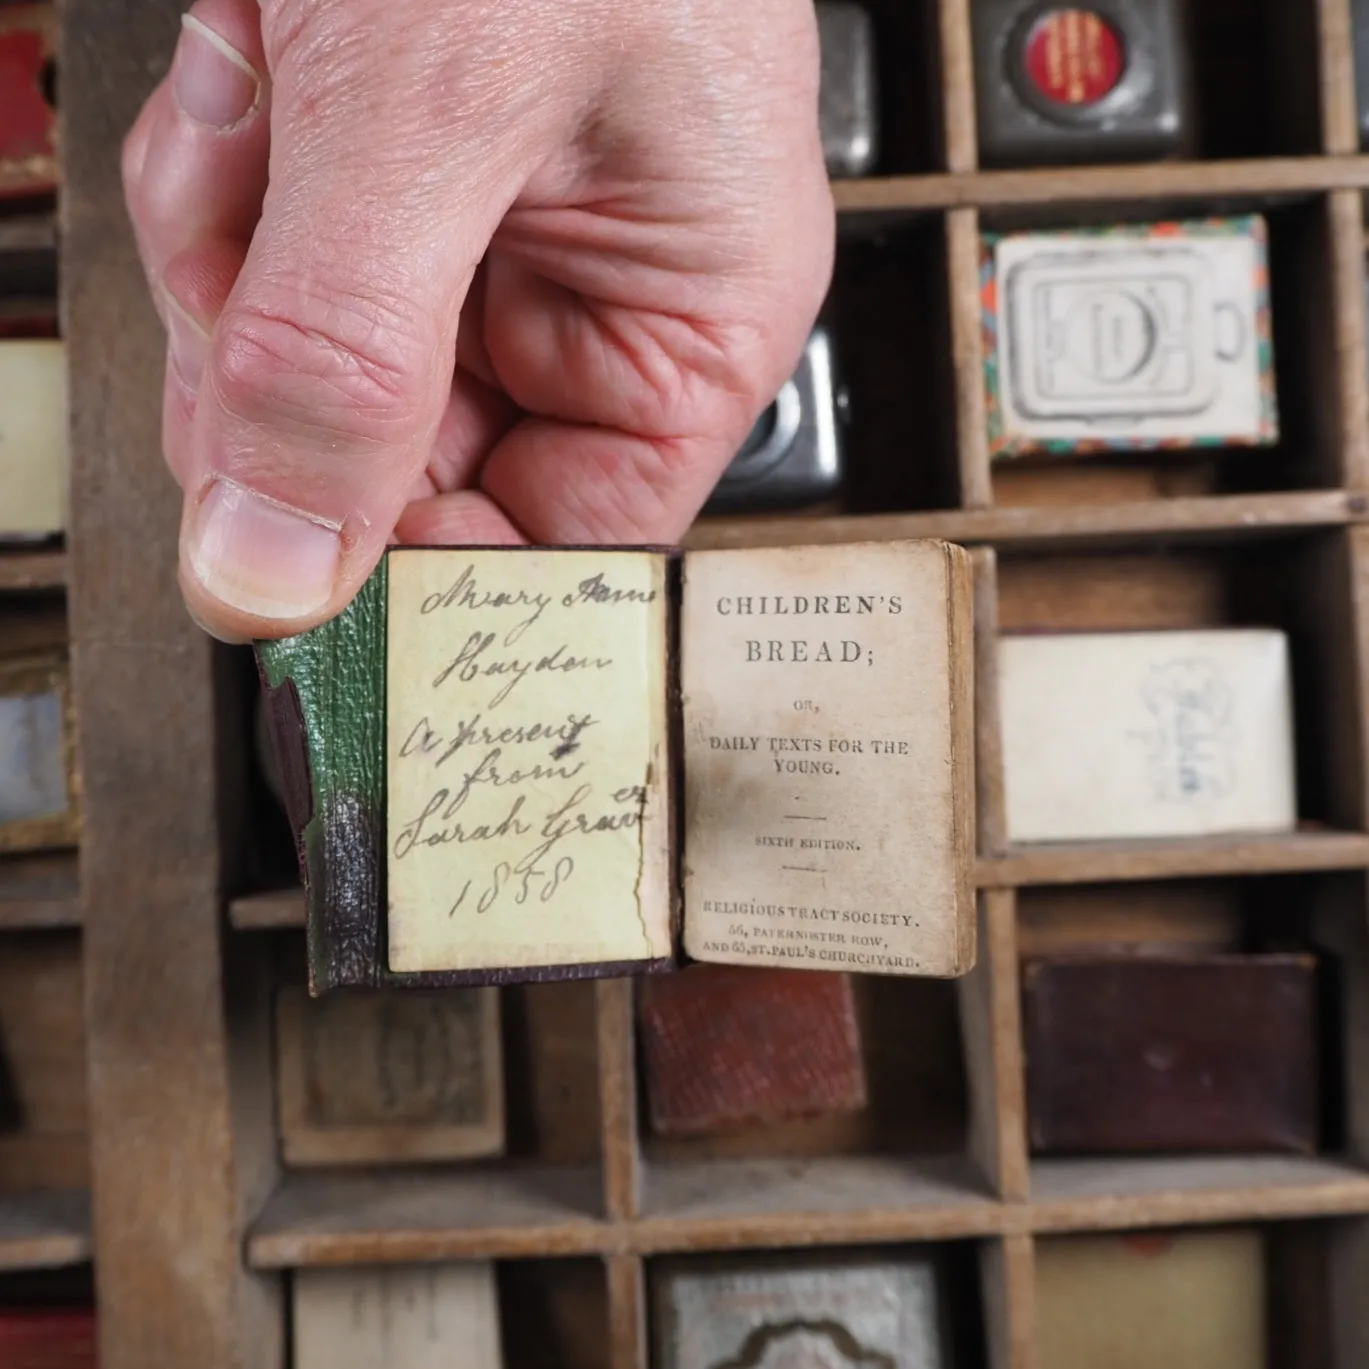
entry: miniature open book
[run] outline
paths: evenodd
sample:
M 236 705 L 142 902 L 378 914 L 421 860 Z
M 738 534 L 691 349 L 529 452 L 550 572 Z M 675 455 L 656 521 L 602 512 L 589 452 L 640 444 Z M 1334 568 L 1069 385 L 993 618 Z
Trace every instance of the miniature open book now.
M 929 541 L 682 553 L 653 549 L 393 548 L 348 610 L 321 629 L 257 648 L 306 885 L 312 986 L 470 983 L 625 973 L 669 966 L 680 952 L 710 962 L 949 976 L 969 969 L 973 954 L 970 580 L 964 551 Z

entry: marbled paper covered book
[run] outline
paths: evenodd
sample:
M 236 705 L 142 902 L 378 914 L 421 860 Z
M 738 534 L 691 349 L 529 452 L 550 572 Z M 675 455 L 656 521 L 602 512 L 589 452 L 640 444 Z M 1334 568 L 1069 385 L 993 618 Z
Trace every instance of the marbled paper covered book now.
M 705 961 L 903 974 L 958 975 L 972 962 L 971 589 L 964 550 L 933 541 L 687 553 L 642 549 L 393 549 L 346 612 L 314 632 L 257 647 L 307 890 L 312 985 L 447 984 L 623 973 L 669 966 L 679 950 Z

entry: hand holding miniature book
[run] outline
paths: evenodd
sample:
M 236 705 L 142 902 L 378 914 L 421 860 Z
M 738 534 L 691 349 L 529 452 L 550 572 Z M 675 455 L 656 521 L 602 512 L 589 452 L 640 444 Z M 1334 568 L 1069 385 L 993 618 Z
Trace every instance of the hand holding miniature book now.
M 334 985 L 433 985 L 611 974 L 668 967 L 681 949 L 700 961 L 953 976 L 972 964 L 970 594 L 966 553 L 943 542 L 679 553 L 651 549 L 395 548 L 347 612 L 315 631 L 258 648 L 308 891 L 311 973 L 316 992 Z

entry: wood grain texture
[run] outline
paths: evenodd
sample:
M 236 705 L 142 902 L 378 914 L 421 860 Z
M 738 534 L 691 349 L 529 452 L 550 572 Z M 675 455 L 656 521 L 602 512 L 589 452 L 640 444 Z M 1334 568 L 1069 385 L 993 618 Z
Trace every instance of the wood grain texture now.
M 1369 1171 L 1333 1157 L 1240 1156 L 1124 1159 L 1046 1159 L 1033 1162 L 1029 1226 L 1037 1232 L 1209 1224 L 1369 1211 Z
M 639 1108 L 637 1090 L 636 1042 L 633 1015 L 633 982 L 627 978 L 600 980 L 596 987 L 600 1103 L 605 1207 L 609 1217 L 618 1220 L 635 1218 L 641 1202 L 641 1159 L 638 1126 Z
M 945 166 L 950 173 L 973 173 L 978 165 L 973 46 L 970 19 L 970 0 L 936 0 L 940 43 L 940 86 L 945 144 Z M 842 202 L 842 189 L 836 186 L 839 206 Z
M 990 543 L 1000 549 L 1068 544 L 1072 546 L 1133 545 L 1157 539 L 1214 541 L 1350 522 L 1369 510 L 1365 495 L 1332 490 L 1266 494 L 1165 497 L 1099 504 L 979 508 L 913 513 L 866 513 L 818 517 L 798 515 L 700 520 L 686 535 L 690 547 L 786 545 L 931 537 L 971 546 Z M 982 393 L 982 380 L 976 374 L 975 384 Z
M 980 238 L 978 213 L 972 209 L 960 208 L 946 214 L 948 290 L 960 504 L 967 510 L 979 510 L 993 504 L 983 373 L 984 365 L 979 270 Z
M 608 1249 L 607 1226 L 600 1218 L 600 1175 L 592 1168 L 466 1166 L 430 1174 L 289 1175 L 266 1204 L 248 1236 L 247 1255 L 252 1267 L 263 1269 L 305 1265 L 382 1263 L 600 1253 Z
M 980 897 L 980 959 L 974 971 L 958 986 L 971 1102 L 969 1149 L 993 1190 L 1006 1202 L 1024 1201 L 1029 1195 L 1024 1058 L 1018 983 L 1017 902 L 1012 890 L 985 890 Z
M 979 860 L 976 877 L 981 887 L 1066 883 L 1094 883 L 1127 880 L 1360 869 L 1369 863 L 1369 835 L 1357 832 L 1307 830 L 1266 836 L 1228 836 L 1159 840 L 1066 843 L 1010 848 L 1001 856 Z
M 1312 159 L 1299 157 L 1163 162 L 1141 164 L 968 172 L 846 180 L 833 184 L 837 211 L 850 219 L 867 216 L 889 218 L 945 210 L 1043 205 L 1078 206 L 1112 202 L 1132 204 L 1150 200 L 1170 202 L 1301 195 L 1338 189 L 1369 190 L 1369 155 L 1339 155 Z
M 1035 1316 L 1035 1271 L 1034 1242 L 1028 1234 L 1014 1234 L 982 1245 L 980 1250 L 981 1284 L 985 1315 L 989 1369 L 1041 1369 L 1037 1358 Z
M 1003 757 L 1000 713 L 997 641 L 1000 629 L 996 551 L 988 547 L 977 547 L 970 553 L 973 571 L 975 652 L 974 667 L 976 798 L 977 847 L 982 856 L 996 856 L 1004 849 L 1006 838 Z
M 861 1156 L 652 1164 L 647 1167 L 642 1218 L 630 1229 L 632 1246 L 642 1251 L 834 1244 L 894 1240 L 936 1239 L 992 1233 L 1000 1228 L 1007 1209 L 992 1199 L 974 1166 L 963 1156 L 902 1158 Z
M 150 302 L 124 210 L 120 176 L 120 141 L 173 52 L 181 7 L 167 0 L 73 0 L 62 12 L 64 177 L 62 301 L 71 374 L 73 472 L 70 531 L 70 616 L 86 807 L 82 843 L 89 1071 L 103 1369 L 144 1369 L 155 1364 L 271 1369 L 281 1362 L 284 1346 L 276 1284 L 243 1270 L 244 1217 L 265 1197 L 271 1172 L 270 1093 L 258 998 L 223 970 L 220 893 L 220 780 L 213 651 L 184 611 L 175 578 L 180 498 L 159 453 L 165 340 Z
M 1351 0 L 1317 0 L 1319 85 L 1320 101 L 1321 151 L 1331 154 L 1355 154 L 1359 147 L 1358 110 L 1354 56 L 1354 31 Z
M 652 1165 L 647 1170 L 642 1217 L 617 1224 L 598 1217 L 595 1172 L 538 1168 L 431 1176 L 291 1176 L 269 1202 L 249 1236 L 246 1255 L 254 1268 L 598 1254 L 610 1255 L 941 1240 L 1046 1232 L 1125 1229 L 1369 1213 L 1369 1171 L 1335 1158 L 1274 1156 L 1152 1159 L 1044 1160 L 1032 1164 L 1032 1201 L 1004 1204 L 989 1196 L 966 1161 L 843 1158 Z
M 1369 487 L 1369 347 L 1366 343 L 1366 317 L 1363 305 L 1365 272 L 1363 198 L 1359 191 L 1337 191 L 1329 195 L 1326 208 L 1329 243 L 1330 302 L 1328 322 L 1331 340 L 1339 451 L 1333 466 L 1340 484 L 1357 491 Z M 1323 0 L 1322 10 L 1342 4 L 1345 0 Z
M 632 1255 L 610 1256 L 606 1261 L 609 1321 L 608 1369 L 644 1369 L 650 1359 L 647 1324 L 647 1296 L 644 1264 L 640 1258 Z

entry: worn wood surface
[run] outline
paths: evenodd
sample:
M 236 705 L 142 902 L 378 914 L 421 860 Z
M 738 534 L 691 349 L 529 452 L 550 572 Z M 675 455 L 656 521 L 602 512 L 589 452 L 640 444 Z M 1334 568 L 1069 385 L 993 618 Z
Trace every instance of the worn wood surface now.
M 967 510 L 977 510 L 993 504 L 989 460 L 986 408 L 983 379 L 984 361 L 979 284 L 980 223 L 976 210 L 962 207 L 946 215 L 948 290 L 960 504 Z
M 602 980 L 595 986 L 598 1024 L 599 1093 L 602 1128 L 604 1199 L 607 1215 L 614 1219 L 630 1219 L 638 1215 L 641 1199 L 641 1160 L 638 1124 L 639 1111 L 634 1020 L 634 987 L 630 978 Z
M 556 1362 L 572 1369 L 646 1369 L 644 1259 L 666 1252 L 982 1238 L 982 1303 L 993 1369 L 1038 1369 L 1033 1322 L 1034 1234 L 1309 1218 L 1324 1230 L 1336 1369 L 1358 1369 L 1369 1342 L 1361 1285 L 1369 1265 L 1369 1125 L 1357 1100 L 1365 1056 L 1364 986 L 1349 995 L 1341 1029 L 1352 1104 L 1345 1124 L 1347 1156 L 1025 1161 L 1014 960 L 1019 953 L 1159 939 L 1220 950 L 1258 899 L 1334 891 L 1330 942 L 1360 970 L 1364 949 L 1345 930 L 1364 921 L 1369 844 L 1364 671 L 1369 531 L 1345 527 L 1369 520 L 1369 366 L 1365 338 L 1362 192 L 1369 189 L 1369 156 L 1357 154 L 1348 0 L 1324 0 L 1288 16 L 1290 32 L 1316 32 L 1320 155 L 977 173 L 967 0 L 928 0 L 934 80 L 925 93 L 942 117 L 925 173 L 846 181 L 833 187 L 844 233 L 919 232 L 938 249 L 918 254 L 911 298 L 935 320 L 917 326 L 951 342 L 947 384 L 915 386 L 956 420 L 953 447 L 866 432 L 863 444 L 894 465 L 947 465 L 914 484 L 959 507 L 866 501 L 876 512 L 708 520 L 690 533 L 690 546 L 788 545 L 930 535 L 1002 553 L 980 601 L 977 737 L 985 963 L 960 989 L 872 998 L 857 984 L 864 1031 L 890 1042 L 870 1058 L 872 1110 L 849 1128 L 754 1136 L 751 1151 L 642 1149 L 629 990 L 615 983 L 538 986 L 504 994 L 510 1155 L 500 1163 L 409 1174 L 273 1174 L 265 985 L 254 968 L 269 933 L 304 925 L 300 890 L 244 894 L 229 904 L 231 926 L 257 933 L 221 941 L 220 892 L 244 890 L 240 868 L 224 856 L 241 803 L 229 780 L 238 722 L 223 730 L 212 653 L 181 613 L 173 577 L 176 498 L 157 456 L 162 345 L 124 224 L 116 172 L 118 139 L 171 53 L 178 9 L 158 0 L 108 5 L 70 0 L 65 17 L 63 275 L 72 368 L 76 481 L 70 546 L 0 551 L 0 606 L 71 584 L 76 699 L 86 767 L 85 899 L 77 899 L 74 862 L 0 861 L 0 953 L 85 919 L 95 1222 L 78 1192 L 0 1194 L 0 1269 L 64 1265 L 97 1254 L 106 1369 L 172 1364 L 271 1369 L 285 1352 L 273 1271 L 296 1266 L 498 1257 L 510 1365 Z M 1278 213 L 1291 308 L 1280 311 L 1281 379 L 1306 423 L 1278 464 L 1242 469 L 1221 458 L 989 470 L 984 436 L 977 256 L 981 220 L 1155 217 L 1233 207 Z M 982 672 L 998 628 L 1221 625 L 1263 595 L 1300 634 L 1296 685 L 1309 699 L 1298 728 L 1316 824 L 1282 837 L 1007 848 L 1002 841 L 993 684 Z M 50 247 L 53 227 L 2 222 L 0 251 Z M 149 673 L 177 684 L 147 708 Z M 937 1119 L 919 1131 L 888 1099 L 901 1105 Z M 46 1048 L 71 1044 L 68 1022 Z
M 686 537 L 689 546 L 797 545 L 804 543 L 934 537 L 968 545 L 990 543 L 998 547 L 1047 546 L 1052 544 L 1111 545 L 1181 539 L 1209 541 L 1264 534 L 1278 530 L 1341 524 L 1363 515 L 1369 508 L 1365 495 L 1343 491 L 1299 491 L 1286 494 L 1233 494 L 1136 498 L 1134 489 L 1124 502 L 964 509 L 926 512 L 842 514 L 819 518 L 803 515 L 716 519 L 696 524 Z M 982 381 L 975 375 L 976 392 L 982 394 Z
M 181 6 L 163 0 L 110 5 L 100 0 L 75 0 L 63 8 L 63 315 L 70 343 L 73 458 L 69 602 L 85 796 L 82 862 L 96 1270 L 103 1369 L 192 1364 L 215 1369 L 268 1369 L 282 1361 L 284 1346 L 276 1286 L 242 1267 L 243 1218 L 264 1198 L 271 1178 L 270 1089 L 259 999 L 225 972 L 220 923 L 221 827 L 214 652 L 181 606 L 175 571 L 179 497 L 159 454 L 164 337 L 149 301 L 123 207 L 119 163 L 121 138 L 173 52 Z
M 970 1150 L 994 1192 L 1006 1201 L 1023 1201 L 1029 1194 L 1023 1047 L 1019 998 L 1016 900 L 1012 890 L 985 890 L 980 897 L 980 956 L 975 970 L 960 983 L 960 1007 L 970 1085 Z
M 1035 1318 L 1035 1270 L 1034 1241 L 1030 1235 L 1017 1234 L 982 1244 L 980 1252 L 982 1294 L 985 1309 L 986 1335 L 990 1369 L 1040 1369 L 1037 1353 Z
M 970 207 L 1010 207 L 1048 204 L 1068 207 L 1113 202 L 1220 200 L 1302 194 L 1340 189 L 1369 190 L 1369 155 L 1338 155 L 1319 158 L 1264 158 L 967 172 L 844 180 L 833 185 L 838 211 L 848 216 L 894 216 Z

